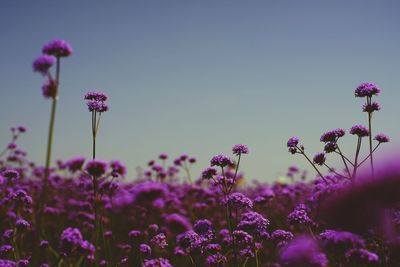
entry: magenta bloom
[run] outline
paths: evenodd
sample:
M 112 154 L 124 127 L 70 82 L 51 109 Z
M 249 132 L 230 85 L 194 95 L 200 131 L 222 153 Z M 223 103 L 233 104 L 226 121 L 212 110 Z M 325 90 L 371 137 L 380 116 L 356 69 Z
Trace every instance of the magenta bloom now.
M 50 79 L 45 82 L 45 83 L 42 87 L 42 91 L 43 95 L 46 99 L 51 98 L 56 98 L 57 94 L 58 85 L 56 81 L 51 79 Z
M 374 138 L 374 140 L 378 141 L 380 143 L 385 143 L 390 142 L 390 138 L 386 135 L 381 133 L 379 134 L 377 134 Z
M 238 156 L 242 154 L 247 154 L 249 153 L 249 149 L 246 145 L 242 144 L 237 144 L 233 146 L 232 149 L 233 154 L 238 155 Z
M 355 92 L 355 96 L 358 97 L 372 97 L 373 95 L 377 95 L 380 93 L 380 89 L 379 88 L 376 84 L 372 83 L 362 83 L 356 88 Z
M 211 159 L 210 164 L 212 166 L 217 166 L 224 167 L 228 165 L 232 165 L 233 164 L 232 160 L 228 156 L 221 154 L 215 156 Z
M 326 158 L 325 153 L 321 152 L 320 152 L 316 154 L 313 159 L 313 163 L 321 166 L 325 164 Z
M 337 140 L 345 135 L 345 130 L 340 128 L 335 129 L 330 131 L 328 131 L 321 135 L 320 140 L 322 142 L 326 142 L 324 143 L 331 142 L 337 142 Z
M 109 110 L 109 108 L 107 104 L 103 102 L 94 100 L 91 100 L 87 102 L 87 105 L 90 112 L 91 112 L 95 111 L 100 113 L 105 112 Z
M 298 144 L 300 141 L 300 139 L 296 137 L 291 137 L 287 142 L 287 147 L 290 148 L 295 148 Z
M 108 99 L 107 95 L 103 94 L 105 93 L 100 92 L 92 91 L 94 92 L 89 92 L 85 94 L 84 98 L 85 100 L 89 100 L 102 101 L 103 102 L 107 100 Z
M 372 113 L 375 111 L 379 111 L 381 108 L 379 103 L 377 102 L 373 102 L 369 104 L 367 103 L 363 105 L 363 112 Z
M 100 160 L 90 160 L 86 165 L 85 170 L 91 175 L 95 177 L 99 177 L 105 174 L 107 170 L 107 162 Z
M 71 55 L 73 51 L 71 46 L 65 41 L 63 40 L 58 39 L 51 41 L 44 46 L 42 50 L 43 53 L 48 55 L 52 55 L 56 57 L 67 57 Z
M 42 55 L 40 56 L 34 60 L 32 65 L 34 72 L 38 72 L 45 76 L 46 75 L 47 75 L 50 68 L 54 65 L 56 60 L 54 57 L 55 56 L 47 55 Z
M 216 169 L 212 167 L 209 167 L 205 169 L 202 173 L 202 178 L 207 180 L 210 179 L 217 174 L 217 170 Z
M 353 125 L 350 130 L 350 134 L 355 135 L 357 135 L 359 137 L 364 137 L 369 136 L 369 133 L 368 128 L 362 125 Z

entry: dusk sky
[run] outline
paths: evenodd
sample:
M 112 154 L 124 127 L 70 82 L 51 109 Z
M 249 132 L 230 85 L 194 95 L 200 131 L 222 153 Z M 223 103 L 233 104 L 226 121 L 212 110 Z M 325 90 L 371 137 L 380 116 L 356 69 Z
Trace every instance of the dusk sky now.
M 192 173 L 197 176 L 202 168 L 207 167 L 212 156 L 221 153 L 231 154 L 231 146 L 237 143 L 246 143 L 250 149 L 250 154 L 244 158 L 241 166 L 248 179 L 270 181 L 285 173 L 288 166 L 294 165 L 311 170 L 303 158 L 287 153 L 286 142 L 291 135 L 301 137 L 310 156 L 324 148 L 318 139 L 324 131 L 339 127 L 348 129 L 354 124 L 367 124 L 367 114 L 360 112 L 363 100 L 354 97 L 354 88 L 363 81 L 376 82 L 383 92 L 376 100 L 381 103 L 383 109 L 374 115 L 373 132 L 384 132 L 390 136 L 393 144 L 382 148 L 377 155 L 398 148 L 400 144 L 400 121 L 399 117 L 400 85 L 400 5 L 398 1 L 319 1 L 191 1 L 159 0 L 155 1 L 3 1 L 0 5 L 1 52 L 0 75 L 0 146 L 5 147 L 9 140 L 9 127 L 17 125 L 27 125 L 28 133 L 20 138 L 20 146 L 27 150 L 31 160 L 44 164 L 46 144 L 51 102 L 42 97 L 41 86 L 45 78 L 32 71 L 31 62 L 40 54 L 42 45 L 55 38 L 67 40 L 75 50 L 72 56 L 62 60 L 60 97 L 55 127 L 54 158 L 68 159 L 80 155 L 89 157 L 91 153 L 91 118 L 82 96 L 89 90 L 103 90 L 109 97 L 110 111 L 103 115 L 98 139 L 97 156 L 102 159 L 120 159 L 128 166 L 130 178 L 135 178 L 135 167 L 142 166 L 161 152 L 168 152 L 173 158 L 185 152 L 199 159 Z M 347 135 L 343 140 L 344 151 L 351 156 L 355 148 L 356 137 Z M 341 166 L 333 155 L 328 155 L 328 162 L 335 166 Z

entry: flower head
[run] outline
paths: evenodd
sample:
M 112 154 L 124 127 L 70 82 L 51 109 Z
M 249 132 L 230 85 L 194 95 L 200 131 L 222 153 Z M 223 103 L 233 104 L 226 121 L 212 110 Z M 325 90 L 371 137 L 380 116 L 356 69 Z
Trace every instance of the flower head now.
M 108 111 L 109 109 L 108 105 L 105 102 L 93 100 L 90 100 L 87 102 L 88 110 L 91 112 L 95 111 L 100 113 Z
M 379 111 L 381 108 L 379 103 L 377 102 L 373 102 L 371 103 L 367 103 L 363 105 L 363 112 L 372 113 L 375 111 Z
M 233 164 L 232 160 L 228 156 L 221 154 L 215 156 L 211 159 L 210 164 L 211 166 L 215 166 L 224 167 L 228 165 L 232 165 Z
M 246 145 L 242 144 L 237 144 L 233 146 L 232 149 L 233 154 L 238 155 L 238 156 L 242 154 L 247 154 L 249 153 L 249 149 Z
M 362 125 L 353 125 L 350 130 L 350 134 L 355 135 L 357 135 L 359 137 L 364 137 L 369 136 L 369 133 L 368 128 Z
M 345 130 L 340 128 L 336 128 L 338 129 L 331 130 L 326 132 L 321 135 L 320 140 L 322 142 L 326 142 L 324 143 L 331 142 L 337 142 L 337 140 L 345 135 Z
M 300 141 L 300 139 L 296 137 L 291 137 L 287 142 L 287 147 L 290 148 L 295 148 L 298 144 Z
M 48 79 L 43 85 L 42 88 L 42 93 L 44 97 L 44 98 L 48 99 L 49 98 L 53 98 L 53 99 L 57 97 L 57 93 L 58 85 L 56 81 L 52 79 Z
M 105 174 L 107 170 L 107 162 L 106 162 L 102 160 L 90 160 L 86 165 L 85 170 L 91 175 L 95 177 L 99 177 Z
M 54 64 L 56 60 L 54 57 L 55 56 L 47 55 L 41 55 L 33 61 L 32 65 L 34 72 L 38 72 L 45 76 L 46 75 L 47 75 L 49 70 Z
M 243 208 L 251 208 L 253 207 L 253 203 L 252 200 L 251 200 L 243 194 L 238 192 L 234 192 L 236 193 L 232 193 L 228 198 L 226 202 L 230 204 L 233 208 L 234 207 L 238 209 Z
M 65 41 L 63 40 L 58 39 L 51 41 L 44 46 L 42 50 L 43 53 L 48 55 L 52 55 L 56 57 L 67 57 L 71 55 L 73 51 L 71 46 Z
M 321 166 L 324 165 L 325 161 L 326 161 L 326 157 L 324 152 L 320 152 L 316 154 L 315 155 L 313 159 L 313 163 Z
M 85 100 L 89 100 L 102 101 L 103 102 L 107 100 L 109 98 L 104 93 L 97 91 L 93 91 L 85 94 L 84 98 Z
M 207 180 L 212 178 L 213 176 L 217 175 L 217 171 L 216 169 L 212 167 L 209 167 L 204 170 L 203 170 L 202 174 L 202 178 Z
M 380 143 L 385 143 L 390 142 L 390 138 L 386 135 L 381 133 L 376 135 L 375 134 L 374 140 L 378 141 Z
M 379 88 L 376 84 L 372 83 L 362 83 L 356 88 L 355 92 L 355 96 L 358 97 L 372 97 L 373 95 L 377 95 L 380 93 L 380 89 Z

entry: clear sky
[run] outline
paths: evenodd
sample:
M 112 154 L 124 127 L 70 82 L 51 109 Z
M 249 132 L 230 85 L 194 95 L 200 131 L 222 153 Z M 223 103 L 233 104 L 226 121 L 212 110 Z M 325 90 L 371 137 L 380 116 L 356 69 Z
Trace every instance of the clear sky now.
M 7 145 L 9 126 L 23 124 L 29 128 L 29 133 L 22 137 L 20 144 L 27 150 L 32 160 L 44 163 L 50 103 L 41 97 L 42 76 L 32 72 L 31 61 L 40 54 L 42 45 L 55 38 L 65 39 L 74 47 L 74 55 L 62 61 L 61 87 L 55 132 L 54 156 L 65 159 L 79 155 L 90 156 L 90 117 L 83 100 L 83 94 L 89 90 L 101 90 L 109 94 L 111 110 L 104 115 L 98 139 L 98 157 L 105 159 L 121 159 L 126 163 L 133 177 L 135 167 L 142 165 L 161 152 L 168 152 L 173 157 L 185 152 L 200 159 L 194 173 L 207 166 L 210 156 L 219 153 L 230 153 L 231 146 L 236 143 L 246 143 L 250 148 L 251 154 L 243 160 L 243 168 L 249 179 L 271 180 L 284 173 L 287 167 L 293 164 L 309 168 L 303 158 L 290 156 L 285 147 L 287 138 L 296 135 L 303 139 L 310 154 L 323 149 L 318 137 L 323 131 L 338 127 L 349 128 L 356 123 L 366 123 L 366 115 L 361 112 L 362 101 L 353 96 L 354 88 L 362 81 L 376 82 L 383 90 L 379 100 L 383 108 L 375 117 L 375 128 L 390 135 L 397 146 L 400 139 L 399 99 L 400 55 L 400 5 L 398 1 L 284 1 L 280 0 L 260 1 L 177 1 L 173 0 L 141 1 L 121 1 L 2 1 L 0 5 L 1 58 L 0 63 L 0 145 Z M 347 136 L 344 141 L 348 154 L 355 148 L 354 136 Z

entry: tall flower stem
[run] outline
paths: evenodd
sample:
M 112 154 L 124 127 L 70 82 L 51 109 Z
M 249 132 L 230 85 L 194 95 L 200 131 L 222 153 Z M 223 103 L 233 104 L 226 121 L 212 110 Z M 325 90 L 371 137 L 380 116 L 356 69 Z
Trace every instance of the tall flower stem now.
M 355 158 L 354 163 L 353 173 L 351 177 L 354 182 L 354 180 L 357 172 L 358 166 L 358 161 L 359 153 L 361 148 L 361 144 L 362 140 L 361 137 L 358 137 L 357 145 L 356 150 Z
M 337 146 L 338 153 L 341 157 L 347 172 L 350 177 L 351 175 L 351 173 L 349 168 L 346 162 L 346 158 L 340 149 L 338 145 Z
M 42 196 L 43 197 L 41 206 L 44 206 L 46 201 L 47 192 L 48 186 L 48 181 L 50 173 L 51 157 L 54 130 L 56 111 L 58 99 L 58 91 L 60 76 L 60 57 L 57 57 L 56 64 L 56 91 L 52 100 L 52 104 L 51 111 L 49 128 L 48 135 L 47 147 L 46 158 L 45 167 L 45 171 Z
M 372 114 L 370 111 L 368 114 L 369 136 L 369 146 L 370 154 L 369 152 L 370 158 L 371 168 L 372 176 L 374 176 L 374 165 L 373 156 L 372 139 Z
M 96 111 L 92 111 L 92 159 L 94 160 L 96 157 L 96 125 Z

